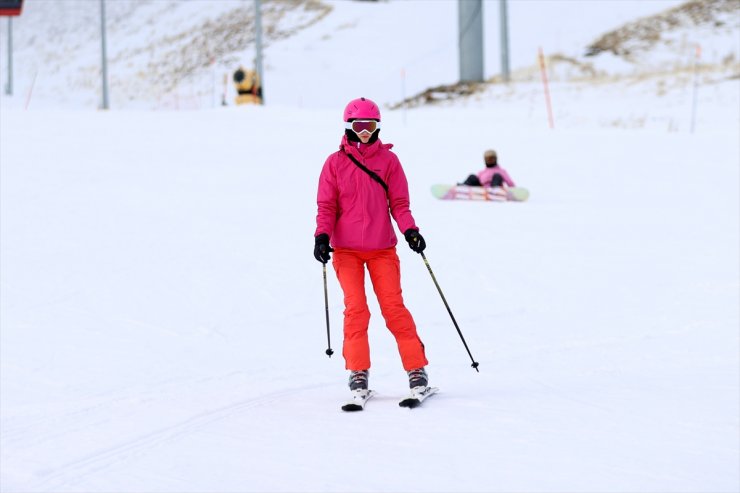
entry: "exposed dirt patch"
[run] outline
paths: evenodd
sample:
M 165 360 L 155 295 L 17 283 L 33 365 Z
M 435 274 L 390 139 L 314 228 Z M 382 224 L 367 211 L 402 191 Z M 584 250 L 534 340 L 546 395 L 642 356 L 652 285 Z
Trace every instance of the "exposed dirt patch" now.
M 637 53 L 648 50 L 663 39 L 667 33 L 683 28 L 706 25 L 718 28 L 725 26 L 733 21 L 737 24 L 740 11 L 740 2 L 736 0 L 692 0 L 663 13 L 643 18 L 626 24 L 618 29 L 608 32 L 592 43 L 586 49 L 585 56 L 594 56 L 604 52 L 610 52 L 617 56 L 623 57 L 629 60 Z
M 390 106 L 390 109 L 397 109 L 403 107 L 409 108 L 438 103 L 457 99 L 463 97 L 467 97 L 485 90 L 487 86 L 487 83 L 459 82 L 455 84 L 442 85 L 430 88 L 417 95 L 407 98 L 400 102 Z
M 545 63 L 548 79 L 552 82 L 585 83 L 591 84 L 634 83 L 652 79 L 656 81 L 656 95 L 666 94 L 666 88 L 679 84 L 688 84 L 698 74 L 705 84 L 739 77 L 740 65 L 736 52 L 736 45 L 728 44 L 729 52 L 710 62 L 704 59 L 698 60 L 693 56 L 695 45 L 682 46 L 676 41 L 684 36 L 684 45 L 687 32 L 696 37 L 708 33 L 730 39 L 734 36 L 735 44 L 740 33 L 740 0 L 692 0 L 658 14 L 633 21 L 605 34 L 586 47 L 584 57 L 567 56 L 557 53 L 546 56 Z M 496 85 L 505 83 L 499 74 L 484 82 L 478 83 L 459 83 L 433 87 L 390 106 L 391 109 L 437 104 L 465 98 L 484 92 Z M 539 83 L 542 69 L 536 64 L 514 70 L 509 76 L 512 83 Z M 636 68 L 622 71 L 607 71 L 596 57 L 607 52 L 622 59 L 622 65 Z M 662 63 L 654 63 L 656 53 L 663 57 Z
M 244 61 L 241 54 L 255 42 L 256 32 L 253 4 L 249 2 L 230 11 L 177 34 L 157 38 L 149 44 L 120 52 L 109 62 L 134 65 L 138 69 L 136 74 L 140 80 L 145 79 L 150 91 L 161 94 L 174 90 L 182 81 L 200 73 L 217 60 L 222 64 L 231 64 L 237 66 Z M 317 0 L 265 0 L 262 4 L 262 43 L 266 48 L 270 43 L 289 37 L 321 20 L 332 11 L 332 7 Z M 292 22 L 281 22 L 289 16 Z

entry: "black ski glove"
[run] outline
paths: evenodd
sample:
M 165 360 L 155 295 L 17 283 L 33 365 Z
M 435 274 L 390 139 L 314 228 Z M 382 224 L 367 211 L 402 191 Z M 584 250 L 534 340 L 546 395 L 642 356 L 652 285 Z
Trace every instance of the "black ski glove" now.
M 422 253 L 426 246 L 425 240 L 419 232 L 415 229 L 409 228 L 404 234 L 405 238 L 409 245 L 412 250 L 417 253 Z
M 330 252 L 334 251 L 330 246 L 329 241 L 329 237 L 326 233 L 322 233 L 315 237 L 314 257 L 321 263 L 326 264 L 331 258 Z

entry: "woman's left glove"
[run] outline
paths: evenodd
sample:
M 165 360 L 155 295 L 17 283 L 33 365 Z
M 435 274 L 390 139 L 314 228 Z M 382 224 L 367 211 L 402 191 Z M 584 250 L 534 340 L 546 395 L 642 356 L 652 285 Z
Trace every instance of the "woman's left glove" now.
M 331 257 L 330 252 L 334 251 L 331 247 L 329 243 L 329 237 L 326 233 L 322 233 L 315 237 L 314 257 L 321 263 L 325 264 L 329 261 Z
M 412 250 L 417 253 L 422 253 L 426 246 L 425 240 L 419 232 L 415 229 L 409 228 L 404 234 L 405 238 L 409 245 Z

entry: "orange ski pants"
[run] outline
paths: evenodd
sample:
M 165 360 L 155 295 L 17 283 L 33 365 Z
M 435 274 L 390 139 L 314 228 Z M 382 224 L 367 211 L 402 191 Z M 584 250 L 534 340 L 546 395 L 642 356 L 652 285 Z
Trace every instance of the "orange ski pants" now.
M 343 354 L 347 370 L 365 370 L 371 367 L 368 334 L 370 315 L 365 292 L 365 265 L 366 265 L 386 325 L 396 340 L 403 366 L 406 371 L 426 366 L 428 362 L 425 356 L 424 346 L 417 334 L 416 326 L 410 313 L 403 302 L 400 278 L 400 262 L 394 246 L 388 249 L 364 251 L 336 248 L 333 259 L 333 265 L 344 294 L 344 333 Z

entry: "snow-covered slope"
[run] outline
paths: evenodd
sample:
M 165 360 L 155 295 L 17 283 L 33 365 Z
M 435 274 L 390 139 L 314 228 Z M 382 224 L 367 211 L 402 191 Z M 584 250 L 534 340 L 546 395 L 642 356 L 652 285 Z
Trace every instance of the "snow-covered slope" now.
M 457 81 L 457 0 L 371 2 L 314 0 L 288 1 L 263 1 L 265 96 L 270 104 L 324 108 L 335 107 L 358 91 L 372 93 L 383 103 L 393 103 L 433 86 Z M 251 68 L 254 58 L 254 5 L 252 1 L 191 0 L 187 1 L 119 0 L 107 2 L 107 40 L 112 108 L 194 109 L 219 105 L 225 90 L 231 103 L 234 90 L 229 77 L 241 65 Z M 537 49 L 594 67 L 590 69 L 608 73 L 624 67 L 625 61 L 602 55 L 595 58 L 583 58 L 594 44 L 609 50 L 617 39 L 623 52 L 629 47 L 642 46 L 662 33 L 664 38 L 627 65 L 656 58 L 647 55 L 660 53 L 675 66 L 692 62 L 695 44 L 704 44 L 704 65 L 733 60 L 735 73 L 740 53 L 735 34 L 740 20 L 726 11 L 732 0 L 700 1 L 711 6 L 708 18 L 689 23 L 679 0 L 602 0 L 593 3 L 576 0 L 509 2 L 511 66 L 517 78 L 536 68 Z M 22 17 L 14 19 L 14 92 L 34 105 L 95 108 L 100 102 L 100 3 L 87 0 L 26 0 Z M 485 48 L 485 73 L 493 77 L 500 72 L 499 3 L 487 0 L 484 4 Z M 0 69 L 7 74 L 7 51 L 0 50 Z M 0 23 L 0 42 L 7 42 L 7 22 Z M 725 4 L 723 17 L 716 13 Z
M 330 14 L 268 48 L 266 60 L 273 87 L 266 106 L 173 111 L 93 111 L 83 87 L 64 104 L 36 95 L 26 111 L 23 85 L 0 105 L 0 489 L 4 492 L 172 492 L 407 491 L 732 492 L 740 490 L 740 337 L 740 168 L 738 78 L 699 77 L 696 127 L 690 131 L 693 80 L 638 78 L 594 83 L 559 80 L 552 87 L 556 129 L 548 130 L 541 91 L 536 80 L 494 85 L 469 98 L 398 111 L 383 110 L 382 140 L 393 143 L 409 178 L 413 212 L 429 245 L 426 254 L 481 371 L 476 374 L 422 260 L 401 243 L 404 295 L 426 345 L 431 381 L 442 390 L 419 409 L 409 411 L 396 406 L 407 387 L 396 349 L 371 295 L 372 387 L 379 393 L 363 413 L 345 414 L 338 409 L 348 393 L 341 354 L 342 296 L 330 268 L 329 295 L 333 359 L 327 359 L 321 267 L 312 257 L 316 181 L 323 159 L 338 146 L 344 99 L 364 94 L 387 104 L 401 100 L 392 91 L 343 78 L 332 61 L 352 62 L 345 43 L 373 19 L 399 22 L 431 46 L 411 4 L 433 12 L 446 2 L 333 2 Z M 493 147 L 515 180 L 533 193 L 526 203 L 448 203 L 432 198 L 429 185 L 460 180 L 481 166 L 483 149 Z M 278 83 L 291 54 L 306 89 L 320 86 L 314 107 Z M 417 90 L 445 82 L 433 71 L 456 63 L 441 51 Z M 591 42 L 614 25 L 597 32 L 560 32 L 564 54 L 573 40 Z M 640 3 L 622 2 L 624 22 L 649 14 Z M 545 8 L 558 2 L 511 2 L 512 9 Z M 573 20 L 554 9 L 550 24 L 566 26 Z M 131 6 L 138 13 L 165 2 Z M 323 63 L 307 63 L 312 52 L 321 53 Z M 173 36 L 164 17 L 156 29 Z M 184 15 L 189 6 L 171 4 Z

